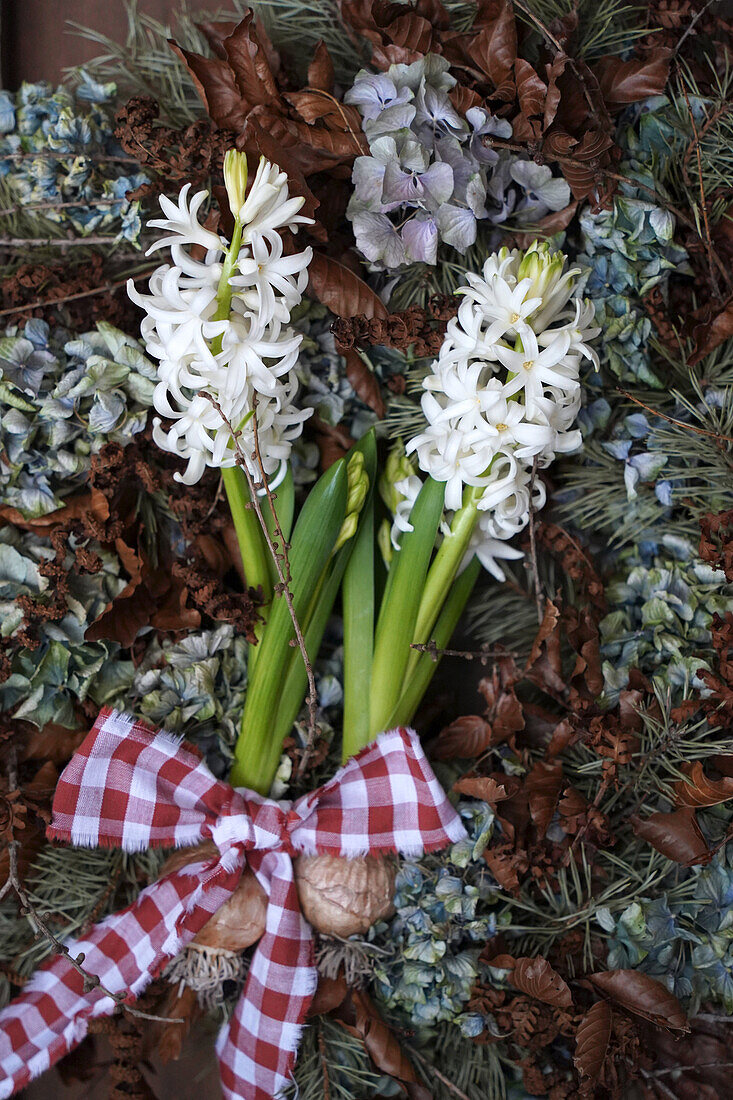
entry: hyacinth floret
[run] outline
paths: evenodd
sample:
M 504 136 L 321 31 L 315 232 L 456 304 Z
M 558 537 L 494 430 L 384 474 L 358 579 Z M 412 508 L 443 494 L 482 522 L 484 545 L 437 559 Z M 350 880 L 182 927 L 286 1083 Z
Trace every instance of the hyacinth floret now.
M 583 358 L 598 366 L 598 357 L 590 344 L 601 330 L 593 325 L 594 303 L 572 297 L 578 269 L 566 269 L 566 256 L 535 242 L 525 253 L 505 248 L 488 258 L 480 275 L 469 272 L 458 314 L 449 322 L 441 351 L 423 385 L 422 409 L 428 425 L 406 445 L 407 454 L 415 453 L 423 472 L 446 484 L 445 504 L 448 511 L 460 510 L 466 486 L 476 491 L 479 517 L 469 550 L 500 580 L 505 579 L 496 559 L 520 557 L 520 552 L 504 544 L 526 526 L 531 508 L 541 508 L 546 498 L 542 481 L 532 478 L 532 467 L 546 467 L 558 455 L 579 449 L 582 435 L 573 426 L 581 404 L 579 373 Z M 416 483 L 402 485 L 407 499 L 416 497 Z M 398 527 L 405 529 L 407 505 L 402 501 Z
M 149 354 L 159 362 L 154 402 L 157 411 L 173 423 L 164 427 L 159 417 L 154 422 L 154 439 L 160 447 L 188 461 L 185 472 L 174 476 L 186 484 L 196 484 L 207 466 L 223 469 L 237 464 L 231 430 L 240 430 L 241 447 L 255 482 L 263 480 L 259 465 L 253 460 L 255 423 L 264 474 L 273 486 L 283 477 L 293 443 L 312 410 L 293 407 L 299 385 L 294 370 L 302 337 L 289 326 L 291 311 L 302 301 L 312 249 L 284 256 L 281 229 L 295 231 L 310 219 L 298 214 L 304 200 L 289 196 L 287 174 L 263 158 L 246 198 L 243 179 L 229 170 L 227 180 L 232 210 L 241 229 L 241 243 L 228 284 L 232 301 L 226 317 L 218 317 L 227 242 L 198 219 L 209 192 L 201 191 L 189 198 L 190 183 L 182 187 L 177 203 L 161 195 L 162 218 L 149 223 L 171 235 L 157 240 L 148 251 L 169 247 L 172 263 L 161 265 L 151 276 L 148 295 L 140 293 L 128 283 L 129 296 L 146 311 L 141 330 Z M 205 253 L 200 260 L 192 249 Z

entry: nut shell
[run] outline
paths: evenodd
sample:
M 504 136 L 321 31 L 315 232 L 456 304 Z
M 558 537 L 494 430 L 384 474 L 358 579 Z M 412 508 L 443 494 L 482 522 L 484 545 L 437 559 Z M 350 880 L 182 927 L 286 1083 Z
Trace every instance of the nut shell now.
M 396 869 L 392 860 L 371 856 L 353 859 L 324 855 L 308 857 L 302 856 L 295 861 L 295 876 L 303 915 L 316 930 L 325 934 L 335 934 L 345 938 L 354 934 L 366 932 L 372 924 L 393 912 L 393 898 Z

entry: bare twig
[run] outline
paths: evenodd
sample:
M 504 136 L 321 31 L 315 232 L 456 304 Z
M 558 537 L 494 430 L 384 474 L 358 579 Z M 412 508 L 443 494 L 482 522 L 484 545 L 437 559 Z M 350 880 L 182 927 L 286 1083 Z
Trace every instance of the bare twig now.
M 331 1100 L 331 1090 L 325 1040 L 322 1029 L 319 1026 L 318 1033 L 318 1045 L 323 1077 L 323 1096 L 324 1100 Z
M 713 258 L 713 246 L 708 215 L 707 200 L 704 186 L 700 145 L 698 134 L 687 90 L 684 81 L 680 81 L 687 107 L 693 134 L 693 143 L 696 155 L 698 171 L 701 210 L 703 219 L 704 235 L 704 243 L 710 279 L 716 299 L 721 299 L 721 294 Z
M 0 310 L 0 317 L 41 308 L 47 308 L 87 297 L 112 291 L 118 289 L 126 284 L 130 278 L 136 282 L 148 277 L 155 267 L 151 266 L 139 274 L 131 276 L 87 290 L 56 298 L 39 299 L 32 302 L 18 305 Z
M 676 45 L 673 52 L 673 56 L 677 55 L 688 36 L 692 33 L 698 21 L 704 16 L 715 0 L 707 0 L 706 4 L 694 15 L 689 25 L 681 36 Z
M 77 973 L 82 976 L 84 994 L 96 989 L 103 995 L 112 999 L 117 1007 L 121 1008 L 131 1016 L 156 1022 L 173 1023 L 185 1023 L 182 1018 L 159 1017 L 139 1010 L 126 1003 L 129 992 L 114 993 L 104 986 L 98 976 L 87 971 L 82 965 L 84 961 L 84 954 L 80 952 L 78 956 L 74 957 L 67 946 L 55 935 L 35 908 L 21 880 L 18 867 L 18 850 L 20 843 L 13 834 L 8 844 L 9 870 L 7 879 L 0 892 L 0 899 L 12 889 L 19 899 L 21 915 L 28 918 L 37 936 L 43 937 L 54 949 L 56 953 L 63 956 Z M 12 749 L 7 767 L 8 786 L 11 792 L 18 789 L 17 756 Z
M 544 617 L 543 598 L 540 581 L 538 563 L 536 541 L 536 526 L 535 522 L 536 512 L 533 497 L 538 465 L 538 456 L 534 456 L 529 486 L 529 525 L 530 547 L 530 566 L 532 573 L 533 586 L 539 624 L 541 625 Z
M 74 207 L 85 207 L 108 206 L 128 201 L 125 197 L 121 198 L 109 197 L 95 200 L 85 200 L 79 199 L 59 202 L 52 200 L 36 203 L 17 203 L 10 207 L 0 210 L 0 217 L 6 217 L 15 214 L 51 209 L 55 210 Z
M 291 597 L 289 607 L 305 664 L 309 688 L 307 699 L 309 718 L 307 740 L 297 771 L 298 778 L 302 778 L 313 750 L 318 732 L 317 717 L 318 696 L 313 669 L 296 619 Z M 286 541 L 277 513 L 274 500 L 264 468 L 259 441 L 257 413 L 257 395 L 253 401 L 253 425 L 254 455 L 261 477 L 271 512 L 275 534 L 279 541 L 280 550 L 274 541 L 270 552 L 279 554 L 286 578 L 286 587 L 290 584 L 291 578 L 288 554 L 289 545 Z
M 493 650 L 483 646 L 479 651 L 468 651 L 439 648 L 434 639 L 426 643 L 411 643 L 410 648 L 419 652 L 429 654 L 435 663 L 443 656 L 449 656 L 471 660 L 479 660 L 484 666 L 492 659 L 499 657 L 519 657 L 519 653 L 502 649 Z
M 97 245 L 103 245 L 107 246 L 116 243 L 122 243 L 117 236 L 109 235 L 98 235 L 83 237 L 11 238 L 0 238 L 0 248 L 45 247 L 57 247 L 61 248 L 78 247 Z
M 303 659 L 309 684 L 308 705 L 309 716 L 308 745 L 314 744 L 318 733 L 317 718 L 317 692 L 314 674 L 301 628 L 296 614 L 290 589 L 290 569 L 286 543 L 274 507 L 274 499 L 269 488 L 262 463 L 257 434 L 256 407 L 252 418 L 255 437 L 255 450 L 253 457 L 258 464 L 273 515 L 275 533 L 280 542 L 275 542 L 266 524 L 260 503 L 257 488 L 247 463 L 247 458 L 240 443 L 241 431 L 236 430 L 216 399 L 209 393 L 202 391 L 202 396 L 206 397 L 217 411 L 231 434 L 235 451 L 237 465 L 241 467 L 247 481 L 251 499 L 251 505 L 255 512 L 277 571 L 279 582 L 275 589 L 284 596 L 294 628 L 297 643 Z M 307 748 L 299 767 L 299 774 L 303 773 L 304 765 L 303 760 L 307 758 Z
M 696 426 L 684 422 L 671 417 L 647 405 L 627 391 L 617 386 L 617 391 L 625 397 L 651 414 L 667 422 L 691 432 L 711 438 L 720 443 L 733 443 L 733 437 L 729 436 Z
M 429 1073 L 442 1083 L 452 1094 L 462 1100 L 470 1100 L 468 1095 L 443 1074 L 420 1052 L 413 1047 L 410 1047 L 410 1054 L 414 1056 L 425 1067 Z
M 44 149 L 42 150 L 11 153 L 2 153 L 0 161 L 13 160 L 42 159 L 70 160 L 70 153 Z M 85 154 L 82 159 L 94 162 L 103 163 L 119 163 L 132 164 L 139 167 L 139 161 L 131 156 L 103 154 Z

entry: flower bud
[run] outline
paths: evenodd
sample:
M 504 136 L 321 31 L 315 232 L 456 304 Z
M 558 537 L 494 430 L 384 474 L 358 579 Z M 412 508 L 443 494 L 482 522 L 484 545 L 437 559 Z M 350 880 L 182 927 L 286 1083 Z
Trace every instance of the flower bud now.
M 358 513 L 349 513 L 343 522 L 333 549 L 334 554 L 351 538 L 356 534 L 359 518 Z
M 394 515 L 400 502 L 405 498 L 396 488 L 396 483 L 405 480 L 414 474 L 414 467 L 410 460 L 405 454 L 403 445 L 399 443 L 389 452 L 382 475 L 379 481 L 379 491 L 382 499 L 392 515 Z
M 224 180 L 231 211 L 236 219 L 239 215 L 240 210 L 245 200 L 245 196 L 248 174 L 246 154 L 234 149 L 230 149 L 225 153 L 223 166 Z
M 349 460 L 347 467 L 347 502 L 346 509 L 347 513 L 360 513 L 364 503 L 369 486 L 369 478 L 365 470 L 364 457 L 361 452 L 356 451 Z
M 546 298 L 552 291 L 562 276 L 565 256 L 560 252 L 550 253 L 549 243 L 535 241 L 526 252 L 518 268 L 517 276 L 518 282 L 529 277 L 532 281 L 532 286 L 529 291 L 527 297 L 535 297 Z
M 391 525 L 388 519 L 384 518 L 377 532 L 377 541 L 379 550 L 386 567 L 389 568 L 395 552 L 392 544 L 391 533 Z

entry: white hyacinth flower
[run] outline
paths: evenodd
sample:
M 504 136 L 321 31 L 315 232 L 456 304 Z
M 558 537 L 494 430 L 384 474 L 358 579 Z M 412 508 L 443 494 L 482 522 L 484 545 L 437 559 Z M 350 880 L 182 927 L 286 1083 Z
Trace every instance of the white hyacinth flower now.
M 169 246 L 173 263 L 162 265 L 151 275 L 148 294 L 141 294 L 128 282 L 129 296 L 146 311 L 141 330 L 148 353 L 159 361 L 154 407 L 173 424 L 166 427 L 156 417 L 153 436 L 159 446 L 188 462 L 185 471 L 174 476 L 187 485 L 199 481 L 206 467 L 227 468 L 237 464 L 230 426 L 241 431 L 240 441 L 252 479 L 261 483 L 262 473 L 254 459 L 254 409 L 264 475 L 273 488 L 285 472 L 292 444 L 312 410 L 294 407 L 298 385 L 294 370 L 302 337 L 288 326 L 292 310 L 300 302 L 307 283 L 307 268 L 312 256 L 312 249 L 285 256 L 279 230 L 296 230 L 312 220 L 298 214 L 304 200 L 289 197 L 286 173 L 263 159 L 245 198 L 246 171 L 239 154 L 227 154 L 225 181 L 242 229 L 242 243 L 228 283 L 232 294 L 228 317 L 216 320 L 227 242 L 199 222 L 198 215 L 209 193 L 202 190 L 189 199 L 190 184 L 182 187 L 177 204 L 163 195 L 160 200 L 164 217 L 149 224 L 170 234 L 153 243 L 148 253 Z M 191 247 L 206 251 L 202 259 L 194 258 Z
M 597 368 L 599 359 L 590 344 L 601 330 L 593 325 L 594 304 L 573 297 L 574 280 L 580 269 L 566 270 L 566 257 L 536 243 L 526 252 L 504 249 L 488 258 L 480 275 L 469 273 L 458 293 L 465 296 L 456 316 L 449 322 L 439 355 L 423 384 L 422 408 L 428 426 L 407 444 L 406 454 L 416 453 L 420 468 L 436 480 L 446 482 L 445 505 L 449 513 L 460 509 L 465 487 L 472 487 L 480 515 L 465 565 L 475 553 L 493 576 L 504 579 L 498 560 L 521 556 L 520 552 L 501 545 L 527 526 L 531 507 L 543 507 L 546 490 L 539 478 L 532 487 L 532 466 L 546 467 L 558 454 L 571 452 L 581 446 L 581 434 L 572 428 L 581 404 L 580 365 L 585 358 Z M 395 530 L 406 530 L 410 520 L 403 505 Z

